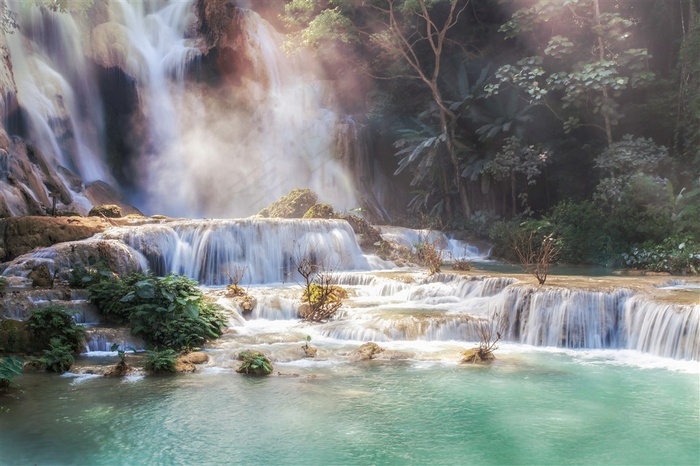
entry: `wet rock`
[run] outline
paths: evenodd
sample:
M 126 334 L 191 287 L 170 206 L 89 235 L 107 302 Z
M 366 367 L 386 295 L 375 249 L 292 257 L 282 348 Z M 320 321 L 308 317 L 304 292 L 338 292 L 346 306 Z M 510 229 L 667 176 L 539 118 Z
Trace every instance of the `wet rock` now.
M 346 215 L 340 218 L 342 218 L 350 224 L 358 239 L 360 246 L 364 248 L 369 248 L 376 247 L 377 244 L 381 244 L 383 240 L 379 230 L 371 225 L 363 218 L 353 215 Z
M 207 353 L 196 351 L 198 352 L 191 352 L 180 356 L 179 360 L 183 362 L 194 364 L 203 364 L 209 361 L 209 356 Z
M 87 198 L 94 206 L 103 205 L 116 205 L 120 207 L 122 215 L 143 215 L 138 209 L 126 203 L 121 194 L 112 187 L 106 183 L 100 180 L 85 185 L 85 194 Z
M 293 189 L 290 193 L 276 201 L 266 208 L 260 211 L 258 215 L 263 217 L 278 218 L 302 218 L 307 211 L 317 202 L 317 195 L 309 189 Z
M 104 374 L 104 376 L 109 377 L 122 377 L 127 375 L 133 371 L 129 365 L 124 362 L 119 361 L 119 363 L 107 370 Z
M 462 363 L 483 363 L 492 361 L 496 359 L 492 351 L 485 351 L 480 348 L 477 347 L 465 350 L 462 354 Z
M 317 347 L 310 346 L 307 344 L 301 347 L 304 352 L 305 356 L 306 357 L 313 358 L 317 355 L 318 351 Z
M 335 212 L 333 207 L 329 204 L 322 203 L 320 204 L 316 204 L 311 207 L 307 211 L 303 216 L 303 218 L 308 219 L 332 219 L 339 218 L 339 215 Z
M 354 351 L 351 355 L 352 359 L 359 360 L 367 360 L 374 359 L 376 356 L 384 351 L 384 348 L 382 348 L 377 344 L 373 342 L 369 342 L 362 345 Z
M 42 263 L 33 267 L 31 271 L 27 276 L 32 282 L 32 286 L 35 287 L 49 288 L 53 286 L 53 276 L 50 271 L 48 265 L 44 263 Z
M 188 373 L 195 372 L 196 368 L 195 364 L 178 359 L 175 366 L 175 372 L 182 373 Z
M 102 231 L 108 226 L 103 220 L 98 218 L 70 217 L 50 217 L 29 216 L 25 217 L 15 217 L 0 219 L 0 250 L 4 251 L 4 257 L 0 256 L 0 261 L 9 261 L 36 248 L 47 247 L 59 243 L 84 239 L 88 238 Z

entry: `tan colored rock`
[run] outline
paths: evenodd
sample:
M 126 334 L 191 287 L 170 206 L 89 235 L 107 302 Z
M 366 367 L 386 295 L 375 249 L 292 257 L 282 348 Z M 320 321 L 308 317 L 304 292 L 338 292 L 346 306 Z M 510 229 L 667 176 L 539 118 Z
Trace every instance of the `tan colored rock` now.
M 465 350 L 462 354 L 462 363 L 483 363 L 492 361 L 496 359 L 494 354 L 490 351 L 486 352 L 477 347 Z
M 124 202 L 122 195 L 109 185 L 102 181 L 96 181 L 85 185 L 85 194 L 89 201 L 94 205 L 116 205 L 120 207 L 123 215 L 143 215 L 138 209 Z
M 302 218 L 307 211 L 317 202 L 317 195 L 309 189 L 293 189 L 290 193 L 282 197 L 266 208 L 259 212 L 259 216 L 274 218 Z
M 317 347 L 310 346 L 307 344 L 301 347 L 304 352 L 305 356 L 306 357 L 313 358 L 317 355 L 318 351 Z
M 175 366 L 175 372 L 182 373 L 188 373 L 195 372 L 197 367 L 193 364 L 189 362 L 185 362 L 181 360 L 178 359 Z
M 98 205 L 93 207 L 90 211 L 88 215 L 90 217 L 121 218 L 122 216 L 122 212 L 121 208 L 117 205 L 111 204 L 105 205 Z
M 188 362 L 192 364 L 203 364 L 208 362 L 209 358 L 208 354 L 203 352 L 191 352 L 180 357 L 180 360 L 184 362 Z
M 53 286 L 53 277 L 51 273 L 47 264 L 42 263 L 35 266 L 34 267 L 27 277 L 32 281 L 32 286 L 37 287 L 47 288 Z
M 115 22 L 108 22 L 97 25 L 93 30 L 91 41 L 92 48 L 91 53 L 93 59 L 98 65 L 108 69 L 111 68 L 119 68 L 126 74 L 135 78 L 139 77 L 139 70 L 143 68 L 143 59 L 139 53 L 135 51 L 130 39 L 128 29 L 124 26 Z
M 363 360 L 368 360 L 373 359 L 385 350 L 377 344 L 373 342 L 369 342 L 362 345 L 355 350 L 352 354 L 354 359 Z
M 5 250 L 5 257 L 0 259 L 6 261 L 11 260 L 36 248 L 47 247 L 59 243 L 86 239 L 104 230 L 108 225 L 101 218 L 67 217 L 46 217 L 29 216 L 25 217 L 15 217 L 0 219 L 0 249 Z

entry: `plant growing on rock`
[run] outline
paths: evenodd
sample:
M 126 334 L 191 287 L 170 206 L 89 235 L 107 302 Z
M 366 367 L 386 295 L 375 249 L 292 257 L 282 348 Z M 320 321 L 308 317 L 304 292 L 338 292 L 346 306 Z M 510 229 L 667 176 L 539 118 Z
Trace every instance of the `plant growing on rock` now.
M 23 370 L 23 362 L 21 358 L 14 356 L 0 357 L 0 391 L 5 390 L 11 386 L 13 378 L 18 375 L 22 374 Z
M 540 285 L 544 285 L 546 281 L 552 265 L 558 254 L 560 249 L 552 234 L 540 235 L 536 230 L 520 230 L 514 235 L 512 247 L 525 271 L 535 277 Z
M 146 351 L 146 361 L 144 367 L 146 370 L 155 374 L 170 373 L 174 373 L 177 361 L 177 352 L 171 349 L 166 349 L 162 350 Z
M 119 344 L 115 344 L 111 345 L 110 350 L 112 352 L 116 351 L 119 358 L 119 362 L 111 369 L 104 375 L 109 376 L 122 376 L 127 374 L 130 368 L 126 362 L 126 351 L 131 351 L 135 353 L 137 351 L 132 347 L 120 348 Z
M 255 375 L 270 375 L 273 371 L 273 367 L 268 357 L 264 354 L 260 352 L 249 350 L 245 350 L 239 354 L 238 359 L 243 361 L 239 368 L 235 372 L 246 374 Z
M 332 284 L 332 279 L 331 275 L 321 271 L 320 267 L 308 258 L 304 258 L 296 264 L 297 271 L 304 278 L 305 282 L 302 297 L 302 302 L 306 304 L 300 311 L 301 316 L 304 320 L 318 322 L 326 320 L 332 316 L 342 305 L 342 301 L 347 295 L 347 291 L 340 287 Z
M 246 292 L 239 284 L 245 275 L 247 271 L 248 267 L 238 264 L 233 267 L 231 272 L 225 270 L 224 272 L 231 282 L 231 284 L 227 285 L 226 290 L 228 296 L 242 296 L 247 294 Z
M 72 348 L 59 338 L 53 338 L 49 344 L 49 348 L 44 350 L 42 355 L 39 359 L 39 363 L 49 371 L 52 372 L 62 373 L 68 371 L 75 361 L 72 352 Z
M 84 341 L 85 331 L 83 327 L 75 323 L 74 319 L 65 306 L 50 304 L 33 310 L 31 315 L 27 322 L 27 328 L 33 338 L 33 343 L 35 350 L 39 351 L 48 348 L 56 340 L 63 346 L 67 347 L 72 352 L 78 352 L 82 350 Z
M 495 329 L 493 325 L 489 322 L 484 320 L 480 320 L 477 329 L 480 341 L 478 346 L 467 350 L 463 352 L 462 362 L 474 363 L 484 361 L 489 361 L 495 359 L 493 352 L 498 348 L 497 343 L 501 338 L 501 333 Z
M 193 347 L 220 336 L 225 325 L 225 318 L 219 307 L 212 303 L 206 302 L 204 296 L 197 286 L 197 282 L 186 277 L 172 274 L 162 278 L 140 273 L 133 273 L 123 278 L 99 283 L 89 287 L 91 301 L 97 305 L 101 312 L 120 322 L 128 322 L 134 335 L 140 336 L 153 345 L 179 350 Z
M 421 241 L 415 245 L 416 250 L 415 254 L 418 262 L 428 268 L 430 275 L 433 275 L 441 271 L 442 261 L 442 255 L 446 245 L 444 239 L 441 237 L 430 238 L 429 234 L 422 235 L 422 241 Z

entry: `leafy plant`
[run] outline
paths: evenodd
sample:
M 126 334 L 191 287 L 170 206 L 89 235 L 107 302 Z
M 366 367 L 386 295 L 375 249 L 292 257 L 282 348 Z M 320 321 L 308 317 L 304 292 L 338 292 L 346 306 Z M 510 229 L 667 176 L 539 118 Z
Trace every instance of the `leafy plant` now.
M 42 350 L 48 348 L 55 338 L 63 345 L 70 349 L 71 352 L 79 352 L 83 347 L 85 333 L 85 329 L 81 326 L 76 324 L 72 316 L 65 306 L 50 304 L 33 310 L 27 322 L 27 328 L 33 337 L 35 350 Z
M 667 239 L 661 244 L 656 245 L 652 244 L 643 245 L 639 247 L 633 247 L 627 252 L 621 254 L 621 263 L 624 267 L 677 274 L 689 274 L 698 275 L 700 271 L 700 244 L 696 243 L 689 235 L 684 237 L 672 237 Z
M 22 374 L 23 370 L 23 362 L 21 358 L 14 356 L 0 357 L 0 391 L 9 388 L 15 376 Z
M 161 278 L 141 273 L 133 273 L 122 279 L 103 281 L 90 286 L 90 298 L 103 313 L 118 321 L 130 323 L 132 334 L 143 337 L 148 343 L 178 350 L 188 349 L 220 336 L 225 325 L 225 319 L 219 307 L 215 304 L 206 302 L 195 281 L 184 276 L 172 275 Z
M 146 360 L 144 366 L 145 369 L 155 374 L 164 373 L 171 373 L 175 372 L 177 360 L 177 352 L 169 348 L 162 350 L 156 350 L 146 351 Z
M 249 350 L 245 350 L 239 354 L 238 359 L 244 361 L 235 372 L 254 375 L 270 375 L 273 371 L 273 367 L 268 357 L 264 354 L 260 352 Z
M 422 241 L 421 241 L 415 245 L 416 253 L 415 252 L 416 258 L 420 264 L 427 267 L 430 275 L 440 272 L 442 263 L 442 254 L 446 246 L 444 239 L 440 236 L 434 236 L 432 239 L 428 233 L 422 235 Z
M 53 338 L 49 344 L 49 348 L 44 350 L 42 355 L 39 359 L 41 365 L 45 366 L 48 371 L 62 373 L 68 371 L 75 361 L 72 352 L 72 348 L 66 344 L 59 338 Z

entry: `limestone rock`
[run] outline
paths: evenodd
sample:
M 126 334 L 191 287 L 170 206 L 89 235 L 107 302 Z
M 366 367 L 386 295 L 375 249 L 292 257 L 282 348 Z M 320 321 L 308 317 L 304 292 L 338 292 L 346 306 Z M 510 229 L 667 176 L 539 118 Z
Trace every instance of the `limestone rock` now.
M 104 205 L 94 206 L 90 211 L 88 215 L 90 217 L 118 218 L 122 217 L 122 212 L 121 208 L 117 205 Z
M 316 204 L 311 207 L 307 211 L 303 216 L 303 218 L 308 219 L 334 219 L 339 217 L 336 213 L 331 205 L 324 203 L 319 203 L 321 204 Z
M 122 377 L 128 374 L 134 370 L 124 362 L 120 362 L 106 371 L 103 375 L 107 377 Z
M 9 261 L 36 248 L 47 247 L 59 243 L 84 239 L 88 238 L 102 231 L 108 226 L 102 219 L 94 218 L 70 217 L 42 217 L 31 216 L 27 217 L 15 217 L 0 219 L 0 251 L 4 251 L 4 256 L 0 255 L 0 261 Z
M 317 195 L 309 189 L 293 189 L 290 193 L 276 201 L 272 204 L 258 213 L 261 217 L 281 218 L 302 218 L 307 211 L 317 202 Z
M 368 360 L 373 359 L 380 353 L 381 353 L 385 350 L 379 346 L 379 345 L 373 342 L 369 342 L 362 345 L 355 350 L 352 354 L 353 359 L 362 360 Z
M 99 180 L 85 185 L 85 195 L 90 202 L 94 205 L 116 205 L 120 207 L 123 215 L 129 215 L 133 214 L 138 215 L 143 215 L 138 209 L 124 202 L 122 195 L 105 182 Z
M 358 242 L 362 248 L 373 248 L 377 243 L 381 243 L 383 240 L 379 230 L 371 225 L 363 218 L 350 214 L 342 217 L 345 220 L 350 224 L 358 238 Z
M 131 43 L 128 29 L 124 26 L 115 22 L 106 22 L 98 25 L 93 29 L 91 43 L 92 47 L 91 54 L 94 61 L 99 65 L 107 69 L 112 68 L 119 68 L 126 74 L 134 78 L 139 78 L 139 70 L 145 69 L 140 54 L 135 52 Z
M 469 349 L 465 350 L 462 354 L 462 363 L 483 363 L 492 361 L 496 359 L 494 354 L 490 351 L 482 351 L 479 347 Z
M 317 354 L 318 350 L 316 347 L 310 346 L 307 344 L 301 347 L 304 352 L 305 356 L 305 357 L 314 358 Z
M 209 358 L 208 354 L 200 351 L 192 352 L 180 356 L 179 360 L 189 363 L 194 364 L 203 364 L 208 362 Z
M 28 276 L 26 277 L 32 280 L 32 286 L 37 287 L 42 287 L 47 288 L 53 286 L 53 277 L 46 263 L 41 263 L 34 266 Z

